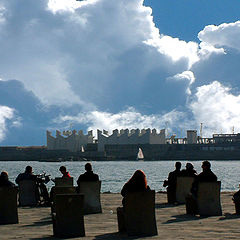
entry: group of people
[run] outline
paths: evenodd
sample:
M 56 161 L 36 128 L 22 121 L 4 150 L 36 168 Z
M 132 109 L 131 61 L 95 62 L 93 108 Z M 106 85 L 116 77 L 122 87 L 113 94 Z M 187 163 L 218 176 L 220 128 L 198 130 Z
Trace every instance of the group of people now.
M 193 192 L 195 187 L 196 188 L 198 182 L 212 182 L 217 181 L 217 177 L 211 170 L 211 166 L 210 162 L 206 160 L 202 162 L 202 172 L 199 174 L 197 174 L 196 170 L 195 170 L 193 165 L 191 163 L 187 163 L 186 165 L 186 169 L 181 170 L 181 162 L 176 162 L 175 165 L 175 169 L 174 171 L 169 173 L 168 178 L 169 179 L 165 180 L 163 185 L 165 188 L 166 186 L 168 191 L 176 191 L 177 177 L 184 176 L 189 177 L 193 177 L 194 179 Z
M 35 175 L 33 172 L 33 168 L 31 166 L 27 166 L 24 172 L 19 174 L 15 180 L 16 184 L 19 185 L 21 181 L 26 180 L 31 180 L 35 182 L 38 189 L 39 194 L 39 198 L 43 199 L 42 200 L 42 204 L 47 206 L 50 205 L 51 200 L 46 186 L 45 184 L 49 182 L 50 178 L 44 174 L 39 175 Z M 97 181 L 99 180 L 99 176 L 93 172 L 91 163 L 86 163 L 85 166 L 85 173 L 80 175 L 77 181 L 78 186 L 81 181 Z M 8 173 L 6 171 L 2 171 L 0 175 L 0 187 L 15 187 L 16 185 L 12 182 L 9 179 Z M 71 178 L 70 174 L 65 166 L 61 166 L 59 169 L 62 175 L 62 178 Z
M 199 175 L 194 169 L 194 166 L 190 163 L 186 163 L 186 169 L 181 170 L 181 162 L 175 162 L 175 170 L 169 173 L 167 181 L 165 179 L 163 186 L 166 187 L 168 192 L 176 192 L 177 177 L 181 176 L 185 176 L 194 177 L 194 182 L 193 182 L 191 191 L 194 197 L 196 196 L 199 182 L 212 182 L 217 181 L 217 177 L 211 170 L 211 165 L 209 161 L 202 161 L 202 171 Z M 128 192 L 138 192 L 151 190 L 147 184 L 146 174 L 141 170 L 137 170 L 129 180 L 127 183 L 125 183 L 121 191 L 123 198 L 123 205 L 124 203 L 124 198 Z M 34 175 L 31 166 L 27 166 L 24 173 L 18 175 L 15 181 L 18 185 L 21 180 L 34 180 L 38 185 L 43 198 L 47 204 L 49 201 L 49 195 L 46 187 L 44 183 L 48 182 L 51 179 L 45 179 L 39 178 L 39 175 Z M 85 163 L 85 173 L 80 175 L 77 181 L 78 186 L 81 181 L 99 181 L 99 176 L 92 171 L 92 165 L 89 163 Z M 9 181 L 7 172 L 3 171 L 0 176 L 0 186 L 14 186 L 14 184 Z M 59 170 L 62 174 L 62 178 L 67 178 L 71 177 L 65 166 L 60 166 Z M 173 204 L 175 201 L 173 198 Z

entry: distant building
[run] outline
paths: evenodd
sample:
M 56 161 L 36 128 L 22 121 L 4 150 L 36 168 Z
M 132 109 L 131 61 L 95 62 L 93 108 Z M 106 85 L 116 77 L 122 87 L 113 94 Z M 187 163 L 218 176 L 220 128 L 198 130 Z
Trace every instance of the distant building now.
M 82 130 L 78 131 L 78 134 L 76 130 L 70 131 L 63 131 L 63 136 L 60 131 L 56 130 L 56 137 L 52 136 L 50 131 L 47 131 L 47 149 L 50 150 L 68 150 L 73 152 L 82 151 L 83 151 L 84 147 L 89 143 L 94 143 L 92 131 L 89 131 L 87 135 L 84 135 Z
M 118 145 L 122 144 L 126 145 L 133 144 L 165 144 L 166 142 L 165 129 L 161 130 L 160 129 L 160 133 L 157 133 L 156 129 L 150 130 L 152 129 L 142 129 L 141 131 L 138 129 L 133 129 L 129 131 L 129 129 L 121 130 L 115 129 L 111 135 L 109 135 L 107 131 L 103 130 L 103 132 L 99 130 L 97 131 L 98 143 L 98 151 L 102 153 L 105 149 L 105 145 Z

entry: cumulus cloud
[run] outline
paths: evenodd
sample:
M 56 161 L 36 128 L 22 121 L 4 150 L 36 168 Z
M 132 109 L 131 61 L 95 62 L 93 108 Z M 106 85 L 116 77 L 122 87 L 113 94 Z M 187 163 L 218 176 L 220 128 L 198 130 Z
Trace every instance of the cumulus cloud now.
M 1 106 L 0 104 L 0 141 L 1 141 L 5 138 L 7 130 L 7 121 L 10 120 L 14 118 L 14 109 L 10 108 L 6 106 Z M 19 126 L 20 123 L 19 120 L 15 120 L 13 124 Z
M 130 1 L 124 0 L 113 1 L 105 0 L 89 0 L 85 1 L 63 0 L 41 0 L 34 4 L 29 0 L 23 4 L 18 1 L 12 1 L 2 0 L 7 12 L 5 19 L 7 24 L 2 28 L 3 33 L 0 37 L 1 52 L 0 71 L 3 79 L 16 79 L 22 81 L 27 89 L 32 91 L 43 103 L 51 105 L 69 105 L 77 104 L 87 108 L 95 105 L 103 110 L 110 109 L 114 111 L 117 106 L 119 111 L 126 105 L 134 105 L 141 100 L 141 94 L 147 85 L 152 86 L 151 91 L 163 91 L 166 77 L 185 71 L 190 65 L 198 60 L 197 52 L 199 44 L 181 40 L 160 34 L 153 21 L 151 8 L 144 6 L 142 0 L 134 0 Z M 127 96 L 136 96 L 136 100 L 130 99 L 126 96 L 122 97 L 123 91 L 127 91 Z M 185 94 L 181 88 L 173 91 L 180 93 L 181 97 Z M 107 106 L 108 101 L 115 104 L 112 106 Z M 152 72 L 156 72 L 153 78 Z M 122 107 L 118 104 L 122 101 Z M 137 89 L 133 88 L 137 85 Z
M 0 91 L 6 95 L 6 99 L 1 100 L 0 104 L 9 106 L 22 113 L 21 117 L 26 119 L 25 130 L 31 125 L 31 131 L 44 131 L 46 126 L 57 126 L 61 128 L 71 122 L 80 124 L 81 128 L 97 128 L 109 130 L 116 128 L 164 128 L 167 124 L 174 132 L 177 127 L 186 129 L 196 127 L 201 122 L 206 122 L 208 113 L 218 114 L 219 104 L 212 108 L 204 102 L 214 95 L 222 104 L 228 98 L 237 99 L 237 94 L 232 91 L 239 86 L 238 72 L 240 57 L 239 51 L 228 51 L 229 48 L 240 50 L 239 37 L 239 22 L 224 24 L 217 26 L 206 26 L 198 35 L 200 43 L 189 42 L 160 33 L 153 20 L 151 7 L 145 7 L 142 0 L 87 0 L 83 1 L 67 0 L 39 0 L 14 1 L 2 0 L 0 4 L 0 76 L 7 85 L 9 79 L 17 79 L 23 83 L 23 89 L 11 97 L 17 101 L 11 101 L 12 106 L 7 103 L 10 99 L 1 82 Z M 223 111 L 219 110 L 219 116 L 209 125 L 211 130 L 216 126 L 225 131 L 236 122 L 230 122 L 230 118 L 236 119 L 233 105 L 227 113 L 227 118 L 222 117 Z M 26 96 L 23 90 L 27 90 L 29 98 L 20 105 L 18 99 L 23 100 L 19 95 Z M 47 110 L 40 112 L 35 110 L 35 105 L 44 109 L 42 103 L 48 105 Z M 192 96 L 196 96 L 188 109 L 186 103 Z M 229 83 L 234 89 L 223 87 Z M 194 119 L 190 118 L 189 109 L 193 113 Z M 18 126 L 19 121 L 13 122 L 11 123 Z M 41 130 L 35 127 L 41 123 Z M 218 82 L 211 83 L 217 78 Z M 55 118 L 55 122 L 50 121 Z
M 195 99 L 190 103 L 190 108 L 193 113 L 195 120 L 198 124 L 203 123 L 204 129 L 203 135 L 210 136 L 214 133 L 231 133 L 234 126 L 235 131 L 238 132 L 240 131 L 239 118 L 240 120 L 240 95 L 233 95 L 231 92 L 232 89 L 223 85 L 217 81 L 215 81 L 210 84 L 198 87 L 195 95 Z
M 168 128 L 170 132 L 185 116 L 185 113 L 175 110 L 161 115 L 159 114 L 146 115 L 142 114 L 133 108 L 128 108 L 128 109 L 115 114 L 107 112 L 94 111 L 85 113 L 81 113 L 75 116 L 66 115 L 64 116 L 60 116 L 53 121 L 58 124 L 65 123 L 70 123 L 74 124 L 78 123 L 83 124 L 88 124 L 88 130 L 94 130 L 95 134 L 97 129 L 111 131 L 115 129 L 134 129 L 138 128 L 141 129 L 154 128 L 159 129 Z
M 195 81 L 195 77 L 193 72 L 191 71 L 184 71 L 184 72 L 177 74 L 172 77 L 169 77 L 168 80 L 173 81 L 171 80 L 176 81 L 187 81 L 187 87 L 186 92 L 189 96 L 191 93 L 190 87 Z
M 240 43 L 239 45 L 240 39 L 240 21 L 236 21 L 238 22 L 230 23 L 225 23 L 221 24 L 218 26 L 214 25 L 210 25 L 206 26 L 203 30 L 199 32 L 198 37 L 201 41 L 210 46 L 218 48 L 222 51 L 222 46 L 225 46 L 239 50 L 240 50 Z

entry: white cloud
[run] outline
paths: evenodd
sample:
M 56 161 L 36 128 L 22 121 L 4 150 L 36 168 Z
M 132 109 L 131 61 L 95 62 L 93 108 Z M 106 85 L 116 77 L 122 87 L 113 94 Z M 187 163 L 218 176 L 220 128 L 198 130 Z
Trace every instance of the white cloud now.
M 95 134 L 97 129 L 102 129 L 106 130 L 111 131 L 115 129 L 135 129 L 137 128 L 142 129 L 151 128 L 161 129 L 166 128 L 170 129 L 174 128 L 181 119 L 184 118 L 184 113 L 174 110 L 168 113 L 160 115 L 155 114 L 149 115 L 144 115 L 137 111 L 133 108 L 128 108 L 127 110 L 114 114 L 113 113 L 96 111 L 81 113 L 75 116 L 70 116 L 68 115 L 64 116 L 60 116 L 54 120 L 55 123 L 62 124 L 60 123 L 87 124 L 88 126 L 88 130 L 94 130 Z
M 173 80 L 176 81 L 187 81 L 187 86 L 188 84 L 186 91 L 186 92 L 189 96 L 191 94 L 191 90 L 190 89 L 191 85 L 195 82 L 195 77 L 193 72 L 191 71 L 184 71 L 184 72 L 177 74 L 172 77 L 166 78 L 171 81 Z
M 236 21 L 238 22 L 230 23 L 224 23 L 218 26 L 214 25 L 210 25 L 206 26 L 203 30 L 199 32 L 198 37 L 200 40 L 209 46 L 213 46 L 221 49 L 221 47 L 225 46 L 239 50 L 240 50 L 240 21 Z
M 5 138 L 7 130 L 7 120 L 13 119 L 14 115 L 14 109 L 10 108 L 6 106 L 0 106 L 0 141 L 1 141 Z
M 240 132 L 240 95 L 232 95 L 230 87 L 223 86 L 220 82 L 215 81 L 210 84 L 202 86 L 198 88 L 196 93 L 195 98 L 190 104 L 190 108 L 194 114 L 195 120 L 198 124 L 203 123 L 204 128 L 204 132 L 203 132 L 205 136 L 210 136 L 214 133 L 231 133 L 234 125 L 235 132 Z
M 113 91 L 110 89 L 121 81 L 121 76 L 126 80 L 126 86 L 138 84 L 143 89 L 149 80 L 148 75 L 160 68 L 163 76 L 167 74 L 173 75 L 188 70 L 189 66 L 198 60 L 197 52 L 199 47 L 197 43 L 181 41 L 176 38 L 160 35 L 153 21 L 151 8 L 144 6 L 142 0 L 119 0 L 115 1 L 103 0 L 90 0 L 78 2 L 74 0 L 57 0 L 39 1 L 33 5 L 30 0 L 23 4 L 17 1 L 11 2 L 4 0 L 8 12 L 6 20 L 8 24 L 0 38 L 1 51 L 0 70 L 3 79 L 16 79 L 22 81 L 27 89 L 32 91 L 43 103 L 51 105 L 53 104 L 64 105 L 79 104 L 83 106 L 93 104 L 97 106 L 101 103 L 106 106 L 104 97 Z M 166 81 L 160 75 L 151 85 L 158 84 L 158 81 Z M 121 91 L 111 96 L 112 101 L 116 98 L 120 98 Z M 130 95 L 139 93 L 132 91 Z

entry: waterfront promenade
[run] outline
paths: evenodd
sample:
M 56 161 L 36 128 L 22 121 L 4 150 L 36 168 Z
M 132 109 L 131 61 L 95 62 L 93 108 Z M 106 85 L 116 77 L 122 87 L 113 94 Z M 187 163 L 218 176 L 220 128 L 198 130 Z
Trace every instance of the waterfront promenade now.
M 239 226 L 240 222 L 240 217 L 234 214 L 235 210 L 231 199 L 232 197 L 232 193 L 221 193 L 221 199 L 223 212 L 223 216 L 209 217 L 190 216 L 186 214 L 185 205 L 181 205 L 175 206 L 166 204 L 166 193 L 156 193 L 156 215 L 158 230 L 158 236 L 143 238 L 128 237 L 118 233 L 117 224 L 116 208 L 121 205 L 122 198 L 120 194 L 110 194 L 101 194 L 101 198 L 103 210 L 103 214 L 95 214 L 84 216 L 85 223 L 86 237 L 73 239 L 210 239 L 240 239 L 240 230 Z M 58 239 L 53 237 L 50 212 L 50 208 L 43 207 L 35 208 L 19 208 L 19 224 L 1 225 L 0 228 L 1 240 L 6 239 Z

